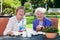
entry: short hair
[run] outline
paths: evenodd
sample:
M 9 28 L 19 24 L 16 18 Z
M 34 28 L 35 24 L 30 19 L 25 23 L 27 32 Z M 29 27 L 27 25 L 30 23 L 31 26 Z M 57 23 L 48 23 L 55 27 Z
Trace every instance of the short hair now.
M 19 9 L 23 9 L 24 10 L 24 14 L 25 14 L 25 10 L 24 6 L 21 6 L 17 7 L 16 11 L 16 15 Z
M 41 7 L 40 7 L 36 9 L 35 10 L 35 14 L 36 16 L 36 12 L 39 11 L 43 13 L 46 13 L 46 9 Z

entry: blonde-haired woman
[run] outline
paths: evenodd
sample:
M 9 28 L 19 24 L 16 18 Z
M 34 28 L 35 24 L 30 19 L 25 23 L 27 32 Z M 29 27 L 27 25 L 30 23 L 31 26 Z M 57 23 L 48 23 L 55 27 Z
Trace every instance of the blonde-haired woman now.
M 16 32 L 20 32 L 25 31 L 26 19 L 24 16 L 25 14 L 25 10 L 23 6 L 19 6 L 16 10 L 16 15 L 10 18 L 7 25 L 5 30 L 3 34 L 6 35 L 13 35 L 15 31 Z M 23 28 L 23 26 L 24 26 L 24 27 Z

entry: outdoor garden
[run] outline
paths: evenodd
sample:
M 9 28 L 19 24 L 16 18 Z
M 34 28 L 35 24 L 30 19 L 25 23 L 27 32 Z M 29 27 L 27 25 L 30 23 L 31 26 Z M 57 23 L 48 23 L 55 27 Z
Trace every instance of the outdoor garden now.
M 14 16 L 15 14 L 15 9 L 19 6 L 24 6 L 26 10 L 26 15 L 25 15 L 27 20 L 27 24 L 26 27 L 32 29 L 33 25 L 32 26 L 32 22 L 35 18 L 34 14 L 34 10 L 38 7 L 45 7 L 46 9 L 46 17 L 49 18 L 58 18 L 58 24 L 59 34 L 60 32 L 60 13 L 58 12 L 49 12 L 51 13 L 48 12 L 49 8 L 60 8 L 60 4 L 59 6 L 60 2 L 59 3 L 60 0 L 2 0 L 2 11 L 1 15 L 4 16 Z

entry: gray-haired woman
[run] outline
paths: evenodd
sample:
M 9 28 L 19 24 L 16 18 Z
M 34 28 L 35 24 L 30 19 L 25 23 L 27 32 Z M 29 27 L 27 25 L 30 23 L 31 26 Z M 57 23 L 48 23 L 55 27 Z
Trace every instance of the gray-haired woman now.
M 52 24 L 51 20 L 50 20 L 45 17 L 46 9 L 44 8 L 39 7 L 39 9 L 38 7 L 35 11 L 35 14 L 37 18 L 37 20 L 36 18 L 33 22 L 33 30 L 37 31 L 41 31 L 41 28 L 44 27 L 48 26 L 52 26 Z

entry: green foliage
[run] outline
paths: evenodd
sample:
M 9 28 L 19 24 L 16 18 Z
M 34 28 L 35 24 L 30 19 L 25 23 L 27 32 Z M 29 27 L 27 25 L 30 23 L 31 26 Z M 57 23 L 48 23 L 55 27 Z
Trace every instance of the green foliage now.
M 60 18 L 60 13 L 58 12 L 49 12 L 51 13 L 46 12 L 46 17 L 51 18 Z
M 32 24 L 33 19 L 34 21 L 34 16 L 26 16 L 27 22 L 27 24 Z
M 21 5 L 24 6 L 25 2 L 30 1 L 28 0 L 19 0 L 21 1 Z
M 32 12 L 32 8 L 31 3 L 27 2 L 25 2 L 24 6 L 26 10 L 26 12 Z
M 45 14 L 49 15 L 60 15 L 60 13 L 56 12 L 52 12 L 48 13 Z
M 27 26 L 27 28 L 31 28 L 32 30 L 33 26 L 32 23 L 34 19 L 34 16 L 26 16 L 27 22 L 26 28 Z
M 3 1 L 2 5 L 3 9 L 3 14 L 6 13 L 7 12 L 9 14 L 12 9 L 13 13 L 14 13 L 16 8 L 19 6 L 21 6 L 21 2 L 18 0 L 1 0 Z M 6 12 L 5 12 L 5 11 L 6 11 Z
M 19 0 L 3 0 L 3 6 L 6 7 L 10 7 L 8 6 L 15 8 L 19 6 L 21 6 L 21 4 Z
M 5 8 L 2 13 L 4 14 L 2 15 L 6 14 L 10 14 L 13 10 L 8 8 Z
M 43 0 L 31 0 L 31 3 L 34 9 L 38 7 L 44 7 L 44 3 Z
M 47 27 L 42 28 L 42 31 L 48 33 L 57 33 L 58 31 L 58 29 L 52 26 L 52 27 L 47 26 Z
M 34 9 L 38 7 L 46 7 L 47 5 L 47 8 L 60 8 L 60 0 L 31 0 L 32 5 Z
M 55 9 L 56 8 L 60 8 L 60 0 L 54 0 Z

